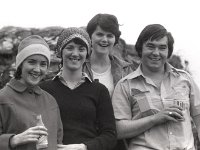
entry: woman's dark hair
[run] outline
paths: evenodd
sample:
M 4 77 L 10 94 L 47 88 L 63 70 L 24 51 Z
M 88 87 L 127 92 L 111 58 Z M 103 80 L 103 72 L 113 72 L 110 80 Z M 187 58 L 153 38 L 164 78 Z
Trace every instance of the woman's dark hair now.
M 116 40 L 115 41 L 115 46 L 118 42 L 119 38 L 121 34 L 121 30 L 120 32 L 119 27 L 118 21 L 116 17 L 116 16 L 109 14 L 98 14 L 96 15 L 91 19 L 87 25 L 87 27 L 86 28 L 88 33 L 91 39 L 92 34 L 93 34 L 97 27 L 98 26 L 99 26 L 104 30 L 108 32 L 110 32 L 115 35 Z
M 162 25 L 158 24 L 152 24 L 147 26 L 142 30 L 142 31 L 139 36 L 136 42 L 135 47 L 135 48 L 137 52 L 139 57 L 141 58 L 142 56 L 142 48 L 144 43 L 149 40 L 153 41 L 154 40 L 158 40 L 166 36 L 168 40 L 168 58 L 170 58 L 172 54 L 173 50 L 174 39 L 173 38 L 170 32 L 167 31 Z
M 14 78 L 18 80 L 21 79 L 22 69 L 22 63 L 17 69 L 15 73 L 14 74 Z
M 89 51 L 87 47 L 87 45 L 84 41 L 79 38 L 75 38 L 71 40 L 66 43 L 63 47 L 61 51 L 61 61 L 60 65 L 62 65 L 59 67 L 62 67 L 63 63 L 62 53 L 64 48 L 65 48 L 68 43 L 73 42 L 76 44 L 77 44 L 81 45 L 87 49 L 87 51 L 86 60 L 89 56 Z

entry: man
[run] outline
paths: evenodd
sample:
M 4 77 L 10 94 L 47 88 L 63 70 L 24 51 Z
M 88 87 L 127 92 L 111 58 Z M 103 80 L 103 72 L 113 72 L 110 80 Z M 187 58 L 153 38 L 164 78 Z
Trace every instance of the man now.
M 152 149 L 163 150 L 194 150 L 194 140 L 192 130 L 190 117 L 192 117 L 197 127 L 198 132 L 200 136 L 200 93 L 198 88 L 188 73 L 173 67 L 167 62 L 171 55 L 172 56 L 174 40 L 171 34 L 160 24 L 153 24 L 145 27 L 138 38 L 135 46 L 139 56 L 141 59 L 141 63 L 137 70 L 131 73 L 119 81 L 114 91 L 113 98 L 112 98 L 118 133 L 118 138 L 123 138 L 128 139 L 128 146 L 129 150 L 148 150 Z

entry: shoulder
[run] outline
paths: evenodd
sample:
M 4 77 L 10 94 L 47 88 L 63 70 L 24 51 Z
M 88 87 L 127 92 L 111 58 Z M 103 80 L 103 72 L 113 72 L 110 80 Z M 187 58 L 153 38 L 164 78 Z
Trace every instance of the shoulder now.
M 172 67 L 172 71 L 175 75 L 176 74 L 180 77 L 184 77 L 190 80 L 192 79 L 192 76 L 186 71 L 181 69 L 173 68 Z
M 5 101 L 8 97 L 10 95 L 14 95 L 14 93 L 11 93 L 8 86 L 6 85 L 7 86 L 3 86 L 5 87 L 1 89 L 0 92 L 0 103 Z
M 57 107 L 57 103 L 55 97 L 54 99 L 54 95 L 53 97 L 49 92 L 42 89 L 41 88 L 42 92 L 42 95 L 44 100 L 53 107 Z
M 117 65 L 121 66 L 121 68 L 125 69 L 123 70 L 128 70 L 128 72 L 132 72 L 132 71 L 136 70 L 139 65 L 137 62 L 133 62 L 131 63 L 121 59 L 116 56 L 110 56 L 111 61 L 113 64 L 117 64 Z
M 56 85 L 58 80 L 56 76 L 54 79 L 49 79 L 40 83 L 39 86 L 43 89 L 50 88 L 54 88 L 58 85 Z
M 111 55 L 110 58 L 111 62 L 112 62 L 119 65 L 123 67 L 127 67 L 131 65 L 132 64 L 121 59 L 114 55 Z

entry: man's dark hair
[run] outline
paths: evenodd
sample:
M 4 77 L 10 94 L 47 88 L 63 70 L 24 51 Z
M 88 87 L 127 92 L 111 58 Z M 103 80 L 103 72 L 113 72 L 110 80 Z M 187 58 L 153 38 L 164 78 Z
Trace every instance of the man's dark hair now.
M 139 57 L 141 58 L 142 56 L 142 48 L 144 43 L 149 40 L 151 41 L 156 40 L 158 40 L 166 36 L 168 40 L 168 57 L 169 59 L 172 54 L 173 50 L 173 48 L 174 40 L 170 32 L 167 31 L 162 25 L 158 24 L 153 24 L 146 26 L 142 31 L 139 36 L 136 42 L 135 47 Z

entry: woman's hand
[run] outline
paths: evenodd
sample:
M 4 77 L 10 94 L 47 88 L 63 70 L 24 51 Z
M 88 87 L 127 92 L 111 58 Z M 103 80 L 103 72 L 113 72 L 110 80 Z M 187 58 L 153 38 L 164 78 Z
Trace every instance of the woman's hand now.
M 32 127 L 21 133 L 16 135 L 11 138 L 10 143 L 11 147 L 13 147 L 13 148 L 19 145 L 27 144 L 28 143 L 37 142 L 40 136 L 44 135 L 46 136 L 48 135 L 47 130 L 44 126 L 34 126 L 36 127 Z
M 184 117 L 182 112 L 182 108 L 178 106 L 174 105 L 172 106 L 171 106 L 163 110 L 158 112 L 157 114 L 153 115 L 152 122 L 156 124 L 160 124 L 170 121 L 175 122 L 184 121 Z
M 57 150 L 87 150 L 87 148 L 85 144 L 72 144 L 66 145 L 58 144 L 57 146 Z

